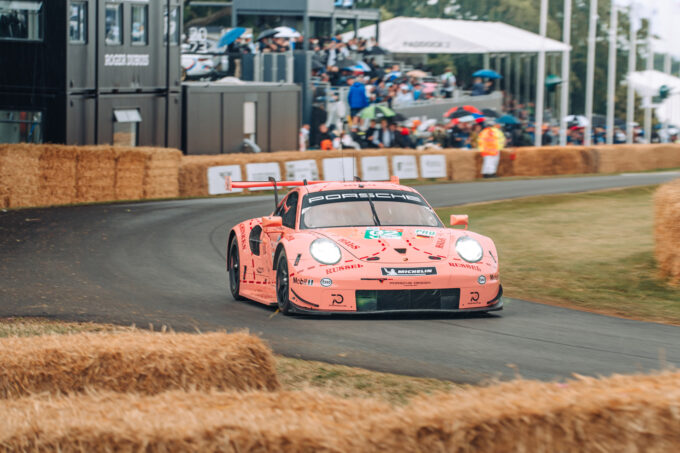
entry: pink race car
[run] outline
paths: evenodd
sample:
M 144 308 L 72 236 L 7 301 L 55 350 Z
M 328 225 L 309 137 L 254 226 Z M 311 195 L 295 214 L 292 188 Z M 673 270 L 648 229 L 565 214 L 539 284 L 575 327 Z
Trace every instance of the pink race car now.
M 280 186 L 294 187 L 277 206 L 272 215 L 241 222 L 232 229 L 228 238 L 227 268 L 232 295 L 237 300 L 249 299 L 268 305 L 277 305 L 281 313 L 366 313 L 402 311 L 495 311 L 503 308 L 497 251 L 492 239 L 467 231 L 468 216 L 451 216 L 451 226 L 462 225 L 465 229 L 447 229 L 432 208 L 416 190 L 402 185 L 393 177 L 391 182 L 333 182 L 313 181 L 227 182 L 227 189 L 235 188 L 272 187 L 276 190 Z

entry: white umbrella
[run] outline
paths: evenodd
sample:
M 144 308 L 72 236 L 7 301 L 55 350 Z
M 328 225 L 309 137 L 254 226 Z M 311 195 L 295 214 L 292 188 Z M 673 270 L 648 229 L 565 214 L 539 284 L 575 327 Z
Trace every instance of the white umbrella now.
M 282 38 L 293 39 L 298 38 L 302 35 L 300 33 L 291 27 L 281 26 L 274 29 L 277 33 L 273 36 L 278 38 Z
M 567 123 L 574 123 L 579 127 L 585 127 L 589 125 L 589 121 L 588 120 L 585 116 L 581 115 L 570 115 L 564 118 Z

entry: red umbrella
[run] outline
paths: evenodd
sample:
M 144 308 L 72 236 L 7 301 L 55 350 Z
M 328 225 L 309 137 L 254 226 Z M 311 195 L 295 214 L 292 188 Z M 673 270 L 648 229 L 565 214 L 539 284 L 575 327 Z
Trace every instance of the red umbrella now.
M 456 118 L 465 116 L 470 114 L 474 114 L 483 115 L 482 111 L 473 106 L 469 105 L 465 105 L 460 107 L 454 107 L 452 108 L 444 114 L 444 118 Z
M 468 114 L 457 118 L 453 118 L 449 124 L 449 127 L 456 125 L 460 123 L 469 122 L 482 123 L 485 121 L 485 117 L 478 114 Z

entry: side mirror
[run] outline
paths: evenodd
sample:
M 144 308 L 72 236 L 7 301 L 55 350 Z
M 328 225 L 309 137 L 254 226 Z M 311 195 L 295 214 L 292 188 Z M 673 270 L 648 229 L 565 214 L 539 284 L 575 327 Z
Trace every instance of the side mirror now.
M 283 232 L 282 221 L 282 217 L 278 216 L 266 216 L 262 218 L 262 229 L 265 234 L 280 234 Z
M 452 226 L 456 226 L 463 225 L 466 230 L 468 226 L 468 222 L 469 218 L 468 215 L 451 215 L 450 218 L 450 225 Z

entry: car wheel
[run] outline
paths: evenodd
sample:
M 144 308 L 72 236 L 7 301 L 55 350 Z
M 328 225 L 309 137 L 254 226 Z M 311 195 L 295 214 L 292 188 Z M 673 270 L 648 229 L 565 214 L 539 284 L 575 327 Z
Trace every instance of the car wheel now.
M 238 301 L 245 300 L 240 294 L 240 263 L 238 245 L 238 240 L 233 239 L 229 246 L 229 251 L 227 261 L 227 269 L 231 293 L 233 298 Z
M 279 311 L 285 315 L 288 315 L 292 313 L 292 305 L 290 301 L 289 273 L 288 270 L 287 258 L 284 251 L 279 257 L 276 268 L 276 292 Z

